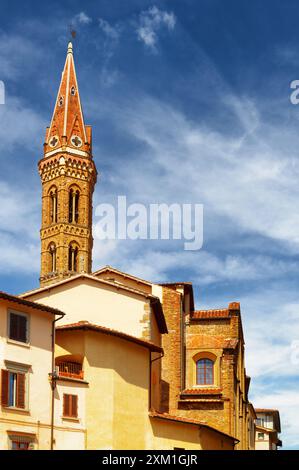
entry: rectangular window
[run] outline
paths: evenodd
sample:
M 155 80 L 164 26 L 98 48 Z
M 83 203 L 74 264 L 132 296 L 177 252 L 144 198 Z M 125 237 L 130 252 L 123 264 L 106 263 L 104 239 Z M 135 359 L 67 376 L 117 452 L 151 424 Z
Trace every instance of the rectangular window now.
M 259 431 L 258 436 L 258 440 L 264 440 L 264 433 L 260 433 Z
M 16 341 L 26 343 L 30 342 L 29 341 L 28 327 L 29 325 L 28 316 L 25 314 L 9 312 L 9 338 Z
M 257 418 L 256 423 L 257 421 L 257 425 L 264 427 L 265 427 L 265 419 L 263 418 Z
M 63 417 L 77 418 L 78 416 L 78 396 L 76 395 L 64 394 L 63 397 Z
M 26 401 L 26 374 L 23 372 L 16 372 L 3 369 L 1 372 L 1 402 L 2 406 L 7 407 L 25 409 Z
M 36 439 L 35 435 L 29 436 L 26 435 L 26 433 L 21 433 L 15 432 L 17 433 L 9 434 L 9 446 L 11 450 L 34 450 L 35 446 L 34 445 Z

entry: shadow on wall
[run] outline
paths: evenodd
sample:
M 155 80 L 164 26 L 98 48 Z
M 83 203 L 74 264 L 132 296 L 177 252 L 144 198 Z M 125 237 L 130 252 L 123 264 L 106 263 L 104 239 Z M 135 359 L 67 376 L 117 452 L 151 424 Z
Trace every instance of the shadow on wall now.
M 169 383 L 163 380 L 161 380 L 161 411 L 165 413 L 168 413 L 169 411 L 169 397 L 170 391 L 169 393 L 170 388 Z
M 179 402 L 178 407 L 178 409 L 183 410 L 203 410 L 207 411 L 211 410 L 212 412 L 217 411 L 223 411 L 224 409 L 224 404 L 222 403 L 214 403 L 216 402 L 210 403 L 199 403 L 201 402 L 195 403 L 189 403 Z

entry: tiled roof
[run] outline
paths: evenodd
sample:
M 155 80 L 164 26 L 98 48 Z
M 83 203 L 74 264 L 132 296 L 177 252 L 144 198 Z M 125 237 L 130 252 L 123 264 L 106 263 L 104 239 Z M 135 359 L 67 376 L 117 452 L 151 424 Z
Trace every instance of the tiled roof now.
M 277 413 L 280 411 L 276 409 L 271 409 L 259 408 L 255 408 L 255 411 L 258 413 L 267 413 L 272 414 Z
M 56 315 L 64 316 L 66 314 L 61 311 L 55 308 L 49 307 L 45 305 L 35 302 L 26 300 L 10 294 L 8 294 L 2 291 L 0 291 L 0 299 L 3 299 L 8 301 L 17 303 L 21 305 L 44 311 L 51 314 Z
M 191 316 L 190 314 L 191 319 L 210 319 L 225 318 L 229 318 L 229 314 L 228 309 L 214 309 L 212 310 L 198 310 L 191 312 Z
M 147 285 L 151 286 L 153 284 L 152 283 L 136 276 L 131 275 L 109 265 L 107 265 L 92 273 L 93 276 L 97 276 L 97 275 L 102 273 L 106 271 L 113 272 L 121 275 L 128 278 Z
M 104 285 L 111 286 L 115 289 L 119 290 L 119 289 L 133 293 L 141 296 L 145 298 L 150 300 L 153 310 L 160 332 L 163 334 L 168 332 L 163 310 L 161 306 L 159 298 L 153 295 L 132 287 L 126 286 L 124 284 L 113 282 L 99 278 L 93 275 L 85 274 L 79 274 L 59 281 L 49 285 L 38 288 L 37 289 L 20 294 L 19 298 L 24 298 L 29 297 L 41 292 L 48 291 L 54 289 L 58 286 L 64 285 L 79 280 L 90 280 L 96 283 Z
M 34 289 L 30 291 L 27 291 L 19 295 L 22 299 L 36 294 L 41 292 L 50 290 L 55 288 L 58 286 L 70 283 L 80 279 L 88 279 L 103 285 L 111 286 L 117 289 L 120 289 L 134 293 L 146 298 L 156 298 L 156 297 L 141 290 L 118 283 L 99 278 L 91 274 L 82 273 L 75 275 L 65 279 L 57 281 L 52 284 Z
M 162 353 L 163 349 L 156 345 L 151 342 L 140 339 L 122 332 L 113 329 L 90 323 L 87 321 L 81 321 L 76 323 L 63 325 L 56 328 L 57 331 L 87 330 L 94 331 L 105 334 L 118 337 L 127 341 L 135 343 L 139 345 L 147 348 L 153 352 L 158 352 Z
M 181 395 L 216 395 L 214 394 L 218 395 L 222 393 L 222 389 L 221 388 L 217 388 L 213 387 L 215 388 L 200 388 L 186 389 L 181 392 Z
M 178 286 L 183 285 L 190 286 L 188 285 L 192 286 L 192 282 L 187 282 L 183 281 L 185 282 L 167 282 L 159 283 L 161 282 L 157 283 L 162 286 Z
M 231 312 L 240 312 L 240 303 L 238 302 L 233 302 L 229 303 L 228 308 L 217 309 L 201 310 L 195 310 L 191 312 L 190 316 L 191 320 L 204 319 L 216 319 L 229 318 Z

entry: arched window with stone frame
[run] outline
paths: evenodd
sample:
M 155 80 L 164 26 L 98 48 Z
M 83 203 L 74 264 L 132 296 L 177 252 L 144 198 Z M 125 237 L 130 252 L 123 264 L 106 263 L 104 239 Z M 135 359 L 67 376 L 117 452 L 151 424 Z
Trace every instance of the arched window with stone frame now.
M 58 217 L 58 197 L 57 190 L 56 186 L 52 186 L 49 191 L 50 207 L 50 223 L 57 223 Z
M 79 189 L 75 186 L 76 187 L 71 187 L 69 190 L 69 223 L 78 223 L 79 219 L 79 207 L 80 193 Z
M 69 246 L 68 255 L 68 267 L 69 271 L 74 272 L 78 272 L 78 257 L 79 247 L 77 243 L 75 242 L 71 242 Z
M 195 387 L 220 387 L 221 379 L 221 350 L 203 350 L 195 352 L 195 350 L 190 365 L 190 369 L 188 366 L 187 378 L 188 386 Z

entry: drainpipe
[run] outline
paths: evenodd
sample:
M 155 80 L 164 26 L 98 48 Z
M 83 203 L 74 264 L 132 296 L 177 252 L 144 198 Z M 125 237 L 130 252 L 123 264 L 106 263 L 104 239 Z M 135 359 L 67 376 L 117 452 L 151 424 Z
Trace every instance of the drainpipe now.
M 181 296 L 180 309 L 180 367 L 181 371 L 180 384 L 180 389 L 181 393 L 185 388 L 186 376 L 186 358 L 185 337 L 185 315 L 184 300 L 184 296 L 185 295 Z
M 163 358 L 164 356 L 164 350 L 161 354 L 161 355 L 154 359 L 151 359 L 151 356 L 152 352 L 150 352 L 149 359 L 149 409 L 151 412 L 152 406 L 152 368 L 152 363 Z
M 55 323 L 64 317 L 64 315 L 60 315 L 60 316 L 52 321 L 52 371 L 49 375 L 51 382 L 52 395 L 51 398 L 51 429 L 50 446 L 50 450 L 53 450 L 54 442 L 54 412 L 55 394 L 57 375 L 55 369 Z

